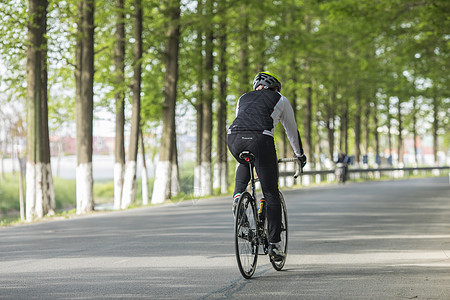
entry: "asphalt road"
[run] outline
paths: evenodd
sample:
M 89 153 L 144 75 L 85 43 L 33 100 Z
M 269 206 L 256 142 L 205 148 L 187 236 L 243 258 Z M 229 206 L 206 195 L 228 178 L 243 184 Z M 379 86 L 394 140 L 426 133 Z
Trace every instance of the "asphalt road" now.
M 57 221 L 4 228 L 0 228 L 0 299 L 207 299 L 230 298 L 287 299 L 450 299 L 450 189 L 449 178 L 440 178 L 361 183 L 351 183 L 344 186 L 315 187 L 284 191 L 288 209 L 289 227 L 289 252 L 285 270 L 280 272 L 273 270 L 266 256 L 260 257 L 254 279 L 244 280 L 238 271 L 234 254 L 231 206 L 231 197 L 193 201 L 108 213 Z

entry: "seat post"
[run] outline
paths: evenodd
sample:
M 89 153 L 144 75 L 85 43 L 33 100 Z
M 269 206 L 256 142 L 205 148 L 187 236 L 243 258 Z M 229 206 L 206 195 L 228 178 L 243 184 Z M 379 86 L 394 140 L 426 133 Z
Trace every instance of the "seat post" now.
M 249 159 L 248 163 L 249 163 L 250 176 L 251 186 L 252 193 L 252 197 L 256 200 L 255 196 L 256 196 L 255 188 L 255 184 L 254 171 L 254 166 L 252 160 Z
M 242 159 L 249 164 L 251 185 L 253 199 L 256 195 L 255 188 L 255 181 L 253 169 L 254 169 L 253 160 L 255 158 L 253 154 L 254 153 L 252 153 L 248 151 L 244 151 L 239 154 L 239 158 Z

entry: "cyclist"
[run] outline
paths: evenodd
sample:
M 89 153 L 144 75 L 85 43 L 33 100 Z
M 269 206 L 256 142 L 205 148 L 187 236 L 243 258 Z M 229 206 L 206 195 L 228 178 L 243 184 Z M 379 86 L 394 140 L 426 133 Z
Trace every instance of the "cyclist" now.
M 249 165 L 238 156 L 243 151 L 251 151 L 255 156 L 254 165 L 260 181 L 266 205 L 269 235 L 269 255 L 276 261 L 281 261 L 285 255 L 280 245 L 281 221 L 282 216 L 278 185 L 278 164 L 274 141 L 274 129 L 278 122 L 282 122 L 294 152 L 302 167 L 306 164 L 306 157 L 304 153 L 293 110 L 288 99 L 280 93 L 281 89 L 280 80 L 274 75 L 268 72 L 258 72 L 253 81 L 253 91 L 244 94 L 238 99 L 236 110 L 236 117 L 228 130 L 227 143 L 231 153 L 240 164 L 236 170 L 233 210 L 233 215 L 240 196 L 245 190 L 250 179 Z

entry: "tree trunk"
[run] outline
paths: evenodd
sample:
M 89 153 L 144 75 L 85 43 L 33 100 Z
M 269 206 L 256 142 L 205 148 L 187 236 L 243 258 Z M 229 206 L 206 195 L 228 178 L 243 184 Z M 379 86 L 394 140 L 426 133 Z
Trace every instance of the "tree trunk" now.
M 266 53 L 268 49 L 266 43 L 266 39 L 265 30 L 263 26 L 253 26 L 252 29 L 252 33 L 249 40 L 250 40 L 249 44 L 251 44 L 253 48 L 253 55 L 254 59 L 252 63 L 254 74 L 265 70 L 265 67 L 267 63 L 267 57 Z M 263 24 L 266 22 L 266 18 L 267 14 L 264 8 L 263 9 L 265 0 L 258 0 L 254 2 L 255 8 L 252 12 L 252 16 L 258 20 L 259 24 Z M 251 17 L 246 13 L 247 19 L 249 19 Z M 249 29 L 248 25 L 251 21 L 247 20 L 247 26 Z M 224 2 L 223 0 L 218 2 Z M 287 20 L 290 21 L 291 19 Z
M 313 155 L 314 151 L 313 146 L 313 131 L 312 127 L 313 123 L 313 107 L 312 103 L 313 89 L 313 83 L 311 79 L 311 70 L 312 62 L 310 58 L 306 58 L 304 69 L 305 76 L 306 80 L 306 84 L 305 93 L 306 91 L 305 101 L 304 105 L 302 109 L 304 112 L 304 119 L 303 123 L 304 129 L 303 135 L 302 137 L 304 141 L 303 143 L 304 151 L 312 166 L 314 166 L 316 162 L 315 158 Z M 305 15 L 304 20 L 305 27 L 305 31 L 308 35 L 312 34 L 311 29 L 311 18 L 309 15 Z
M 379 162 L 378 158 L 380 154 L 379 147 L 379 142 L 378 125 L 379 127 L 378 120 L 378 103 L 375 96 L 374 101 L 374 108 L 373 115 L 374 129 L 373 131 L 375 143 L 375 153 L 376 163 L 379 164 Z
M 333 161 L 334 159 L 334 125 L 335 127 L 334 121 L 334 117 L 330 116 L 327 119 L 326 123 L 327 125 L 327 131 L 329 156 L 330 160 Z
M 142 189 L 142 204 L 144 205 L 148 205 L 149 201 L 148 188 L 148 183 L 147 168 L 146 161 L 145 148 L 144 143 L 142 130 L 139 131 L 139 133 L 140 139 L 139 137 L 140 142 L 140 146 L 142 155 L 142 169 L 141 173 Z
M 313 163 L 314 161 L 314 157 L 312 157 L 312 153 L 313 148 L 312 143 L 312 91 L 312 84 L 310 80 L 306 89 L 306 94 L 305 103 L 303 108 L 304 112 L 304 133 L 303 131 L 305 142 L 307 142 L 303 144 L 304 148 L 304 150 L 309 160 L 310 159 Z
M 116 42 L 114 59 L 115 69 L 115 83 L 118 90 L 115 94 L 116 120 L 115 135 L 115 155 L 114 178 L 114 208 L 120 210 L 123 186 L 125 160 L 124 137 L 124 125 L 125 121 L 124 114 L 124 89 L 123 84 L 125 81 L 124 71 L 125 65 L 125 23 L 124 0 L 116 0 L 117 13 L 116 20 Z
M 339 137 L 339 144 L 338 149 L 339 153 L 344 153 L 344 137 L 345 133 L 344 120 L 344 116 L 343 118 L 344 111 L 340 117 Z
M 196 141 L 196 164 L 194 170 L 194 197 L 198 197 L 201 196 L 201 164 L 202 142 L 203 114 L 203 67 L 204 63 L 203 58 L 203 33 L 202 26 L 199 26 L 197 30 L 197 50 L 198 60 L 197 65 L 198 69 L 197 72 L 198 76 L 197 81 L 197 97 L 196 101 L 195 106 L 197 116 Z M 197 3 L 197 14 L 200 20 L 203 18 L 203 1 L 199 0 Z
M 79 39 L 77 43 L 77 67 L 78 65 L 77 73 L 76 116 L 77 138 L 77 159 L 76 182 L 77 214 L 82 214 L 94 210 L 93 191 L 92 160 L 93 126 L 93 93 L 94 71 L 94 18 L 95 0 L 84 0 L 78 3 L 81 20 L 79 26 Z
M 344 106 L 342 114 L 341 122 L 340 127 L 340 151 L 346 154 L 348 154 L 348 101 L 346 97 L 343 101 L 344 101 Z
M 289 100 L 291 104 L 294 114 L 294 118 L 297 123 L 297 115 L 298 117 L 297 108 L 297 89 L 294 88 L 291 95 Z M 298 66 L 296 60 L 296 56 L 291 57 L 291 80 L 292 82 L 296 82 L 297 78 L 296 74 L 299 74 Z M 292 147 L 290 144 L 289 140 L 287 140 L 287 144 L 286 155 L 285 157 L 294 157 L 295 155 Z M 294 164 L 290 163 L 286 163 L 288 169 L 292 166 L 294 166 Z M 290 181 L 292 178 L 292 176 L 287 178 Z M 288 185 L 289 186 L 290 186 L 289 182 Z M 287 139 L 287 134 L 286 137 Z M 289 171 L 291 170 L 286 170 Z
M 358 165 L 360 162 L 360 157 L 361 153 L 360 149 L 361 137 L 361 92 L 359 88 L 358 89 L 355 96 L 355 103 L 356 107 L 355 116 L 355 161 Z
M 365 105 L 364 122 L 364 155 L 366 155 L 367 156 L 369 152 L 370 130 L 370 117 L 371 109 L 370 102 L 368 99 Z
M 3 153 L 0 153 L 0 181 L 4 181 L 5 180 L 4 173 L 4 157 Z M 0 151 L 2 151 L 1 148 Z
M 42 113 L 42 149 L 43 153 L 42 157 L 43 161 L 43 198 L 43 210 L 45 214 L 51 215 L 55 214 L 56 205 L 53 180 L 51 165 L 50 140 L 49 138 L 48 115 L 48 93 L 47 89 L 48 83 L 47 58 L 47 14 L 45 13 L 42 19 L 42 27 L 43 33 L 41 49 L 42 49 L 41 77 L 42 97 L 41 105 Z M 48 6 L 48 2 L 44 5 Z
M 418 149 L 417 142 L 417 110 L 416 105 L 417 107 L 417 102 L 416 97 L 413 97 L 413 103 L 412 122 L 412 127 L 414 143 L 414 158 L 415 166 L 418 166 L 418 154 L 417 147 Z
M 218 80 L 219 99 L 217 109 L 217 158 L 220 192 L 224 194 L 228 192 L 227 151 L 227 144 L 226 140 L 227 136 L 226 128 L 227 112 L 227 73 L 226 62 L 227 40 L 227 33 L 226 35 L 227 26 L 224 1 L 219 1 L 219 9 L 221 13 L 221 17 L 219 25 L 218 50 L 219 51 L 218 58 L 219 69 Z
M 392 158 L 392 145 L 391 122 L 392 124 L 391 120 L 390 105 L 390 99 L 388 99 L 387 108 L 387 118 L 388 136 L 388 148 L 389 157 Z
M 202 139 L 201 183 L 201 196 L 212 195 L 213 192 L 212 185 L 212 159 L 211 155 L 212 151 L 212 129 L 213 125 L 212 122 L 213 82 L 213 37 L 212 24 L 209 24 L 206 29 L 205 58 L 205 84 L 204 93 L 205 97 L 203 103 L 203 116 Z M 212 0 L 208 0 L 206 3 L 206 14 L 208 19 L 212 22 L 214 1 Z
M 335 110 L 334 108 L 336 100 L 336 93 L 337 92 L 333 91 L 326 109 L 327 111 L 326 121 L 327 127 L 328 138 L 329 152 L 329 157 L 332 162 L 334 159 L 334 142 L 335 120 Z
M 202 96 L 202 88 L 199 88 L 198 97 L 196 105 L 197 118 L 196 141 L 196 163 L 194 171 L 194 197 L 201 197 L 201 166 L 202 144 L 202 139 L 203 117 L 203 107 L 201 98 Z
M 438 165 L 438 154 L 437 156 L 438 148 L 438 129 L 439 129 L 438 112 L 439 108 L 437 96 L 433 96 L 433 122 L 432 126 L 433 142 L 433 149 L 434 161 L 435 165 Z
M 175 146 L 173 138 L 175 130 L 175 109 L 177 94 L 178 66 L 179 43 L 180 33 L 180 26 L 179 22 L 180 16 L 180 0 L 168 0 L 168 10 L 169 20 L 167 36 L 168 36 L 168 45 L 166 51 L 166 64 L 165 83 L 164 87 L 165 93 L 165 98 L 163 106 L 163 130 L 161 144 L 159 161 L 156 167 L 155 180 L 153 188 L 152 203 L 161 203 L 170 196 L 171 163 L 172 155 Z
M 136 175 L 137 161 L 138 145 L 140 125 L 140 108 L 141 78 L 142 39 L 142 0 L 135 0 L 134 4 L 135 8 L 134 39 L 135 37 L 134 55 L 133 93 L 132 112 L 131 122 L 130 139 L 128 152 L 128 156 L 125 168 L 124 184 L 121 204 L 121 208 L 124 209 L 128 208 L 130 204 L 135 203 L 136 191 Z
M 248 38 L 249 34 L 249 25 L 248 14 L 246 11 L 246 6 L 243 4 L 241 4 L 241 19 L 239 31 L 240 40 L 239 59 L 240 64 L 239 69 L 240 78 L 238 90 L 241 95 L 248 91 L 248 87 L 250 83 L 249 68 L 249 56 L 248 52 L 249 46 Z
M 175 127 L 173 135 L 173 141 L 174 145 L 172 153 L 171 164 L 171 176 L 170 185 L 171 183 L 170 192 L 170 197 L 172 197 L 176 196 L 181 192 L 181 188 L 179 180 L 179 176 L 178 157 L 178 153 L 176 145 L 177 144 L 176 133 L 176 124 Z
M 321 165 L 322 163 L 320 159 L 320 155 L 322 152 L 321 141 L 320 122 L 319 117 L 320 116 L 316 115 L 316 125 L 315 144 L 315 153 L 314 151 L 315 159 L 315 165 L 316 169 L 321 168 Z
M 23 172 L 24 168 L 23 164 L 22 159 L 20 156 L 19 152 L 17 152 L 17 157 L 19 164 L 19 204 L 21 221 L 25 221 L 25 215 L 24 202 L 23 183 Z
M 37 0 L 29 0 L 29 8 L 27 62 L 27 155 L 26 178 L 26 219 L 29 221 L 36 217 L 42 218 L 45 213 L 44 209 L 44 177 L 43 172 L 44 168 L 43 153 L 43 144 L 42 109 L 43 95 L 45 87 L 42 86 L 42 62 L 44 39 L 44 35 L 43 20 L 47 10 L 47 1 Z
M 397 147 L 398 153 L 398 163 L 401 165 L 403 165 L 403 137 L 402 133 L 403 127 L 401 109 L 401 102 L 399 98 L 398 100 L 398 121 L 399 125 L 398 130 L 399 130 L 398 141 L 398 149 Z

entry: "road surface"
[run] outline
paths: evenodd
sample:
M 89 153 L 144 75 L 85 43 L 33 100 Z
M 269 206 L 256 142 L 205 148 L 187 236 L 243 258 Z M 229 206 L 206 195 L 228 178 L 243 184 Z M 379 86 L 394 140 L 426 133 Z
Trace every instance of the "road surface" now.
M 288 209 L 289 227 L 289 253 L 284 271 L 278 272 L 272 269 L 267 257 L 260 257 L 254 279 L 244 280 L 238 270 L 234 256 L 231 197 L 188 201 L 160 206 L 134 209 L 42 223 L 0 228 L 0 299 L 208 299 L 231 298 L 290 299 L 450 299 L 450 186 L 447 178 L 434 178 L 345 184 L 341 186 L 312 187 L 284 191 Z

